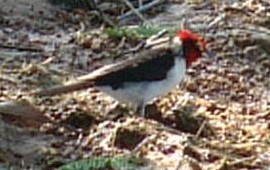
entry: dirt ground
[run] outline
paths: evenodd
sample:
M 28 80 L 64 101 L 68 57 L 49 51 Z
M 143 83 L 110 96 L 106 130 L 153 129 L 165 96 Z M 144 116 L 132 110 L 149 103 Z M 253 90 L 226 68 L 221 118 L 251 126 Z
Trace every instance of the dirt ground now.
M 91 10 L 81 9 L 67 9 L 63 6 L 53 5 L 44 0 L 35 1 L 19 0 L 0 0 L 0 169 L 55 169 L 71 161 L 98 156 L 115 157 L 121 155 L 135 155 L 146 162 L 141 169 L 189 170 L 268 170 L 270 165 L 270 3 L 264 0 L 226 1 L 210 1 L 172 0 L 148 10 L 142 14 L 148 22 L 157 27 L 180 27 L 184 19 L 188 28 L 202 35 L 206 40 L 213 57 L 203 59 L 188 70 L 184 80 L 168 94 L 157 99 L 148 105 L 146 109 L 148 116 L 144 118 L 135 116 L 132 110 L 119 103 L 107 95 L 94 89 L 90 89 L 57 96 L 37 97 L 30 95 L 35 90 L 61 84 L 92 71 L 104 65 L 125 59 L 126 55 L 119 58 L 114 57 L 120 52 L 136 47 L 146 37 L 113 36 L 104 30 L 110 23 L 107 19 L 120 25 L 142 24 L 141 20 L 134 16 L 125 20 L 117 21 L 117 17 L 130 10 L 125 4 L 108 0 L 98 1 L 98 5 L 104 12 L 106 19 Z

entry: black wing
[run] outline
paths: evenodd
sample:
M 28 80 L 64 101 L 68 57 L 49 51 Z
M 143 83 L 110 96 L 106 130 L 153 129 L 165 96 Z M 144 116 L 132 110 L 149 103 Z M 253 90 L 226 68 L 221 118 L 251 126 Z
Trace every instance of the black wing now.
M 166 46 L 155 49 L 149 49 L 142 52 L 134 56 L 130 59 L 114 64 L 105 66 L 87 75 L 82 76 L 78 78 L 73 82 L 69 82 L 62 86 L 58 86 L 43 90 L 32 93 L 34 94 L 32 95 L 45 96 L 53 95 L 70 92 L 77 90 L 80 90 L 88 88 L 92 86 L 110 86 L 115 89 L 120 88 L 126 82 L 152 81 L 157 81 L 166 78 L 168 70 L 174 65 L 174 59 L 176 55 L 183 56 L 180 54 L 176 54 L 180 51 L 175 52 L 175 49 L 170 46 Z
M 133 57 L 138 57 L 138 59 L 134 59 L 122 64 L 126 65 L 120 69 L 98 77 L 94 80 L 94 84 L 98 86 L 110 86 L 114 89 L 120 88 L 123 84 L 124 83 L 138 82 L 147 81 L 156 81 L 160 80 L 165 79 L 169 70 L 174 64 L 174 59 L 176 54 L 174 54 L 172 50 L 168 48 L 169 49 L 163 49 L 155 50 L 151 52 L 146 51 L 146 52 L 139 54 L 143 56 L 135 56 Z

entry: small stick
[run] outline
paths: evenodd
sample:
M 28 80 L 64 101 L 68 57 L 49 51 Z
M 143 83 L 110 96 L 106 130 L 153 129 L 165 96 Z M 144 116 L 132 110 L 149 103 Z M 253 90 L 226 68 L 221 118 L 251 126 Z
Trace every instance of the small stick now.
M 123 0 L 121 1 L 125 2 L 126 5 L 130 8 L 132 13 L 136 14 L 143 22 L 147 22 L 147 21 L 137 9 L 135 8 L 134 7 L 128 0 Z
M 20 51 L 24 51 L 37 52 L 43 52 L 44 50 L 40 48 L 32 47 L 26 47 L 22 46 L 10 45 L 0 44 L 0 48 L 13 49 Z
M 164 0 L 155 0 L 145 5 L 140 6 L 137 10 L 136 8 L 137 11 L 142 12 L 143 12 L 153 7 L 154 6 L 155 6 L 164 2 Z M 129 11 L 125 13 L 118 17 L 117 18 L 118 20 L 122 20 L 126 18 L 131 16 L 132 14 L 133 16 L 133 11 Z
M 197 138 L 199 138 L 202 133 L 204 128 L 205 128 L 207 122 L 206 121 L 205 119 L 199 128 L 195 136 Z
M 214 19 L 213 21 L 208 24 L 208 29 L 212 28 L 213 27 L 219 23 L 219 22 L 225 18 L 226 18 L 226 14 L 224 13 Z
M 137 10 L 137 11 L 142 12 L 143 12 L 153 7 L 154 6 L 155 6 L 165 1 L 163 0 L 155 0 L 145 5 L 140 6 Z M 119 20 L 122 20 L 126 18 L 131 16 L 133 13 L 133 11 L 129 11 L 127 12 L 122 15 L 116 18 Z
M 157 138 L 158 135 L 157 134 L 153 134 L 153 135 L 147 137 L 140 142 L 132 151 L 132 153 L 138 152 L 143 146 L 156 138 Z
M 145 48 L 149 48 L 155 45 L 157 45 L 165 42 L 168 41 L 168 38 L 162 38 L 159 37 L 161 37 L 168 32 L 166 31 L 168 30 L 164 29 L 162 30 L 156 34 L 152 36 L 145 41 L 143 41 L 136 46 L 131 49 L 128 50 L 115 55 L 113 58 L 115 59 L 121 56 L 122 55 L 124 55 L 136 52 L 140 50 L 141 49 Z M 157 38 L 161 38 L 160 39 L 159 39 Z

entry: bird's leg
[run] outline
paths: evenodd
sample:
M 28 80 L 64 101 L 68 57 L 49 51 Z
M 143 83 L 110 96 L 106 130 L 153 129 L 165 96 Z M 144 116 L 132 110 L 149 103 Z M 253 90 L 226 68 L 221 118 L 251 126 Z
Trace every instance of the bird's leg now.
M 145 106 L 144 102 L 140 102 L 142 103 L 138 105 L 136 109 L 136 114 L 138 114 L 142 117 L 145 117 Z

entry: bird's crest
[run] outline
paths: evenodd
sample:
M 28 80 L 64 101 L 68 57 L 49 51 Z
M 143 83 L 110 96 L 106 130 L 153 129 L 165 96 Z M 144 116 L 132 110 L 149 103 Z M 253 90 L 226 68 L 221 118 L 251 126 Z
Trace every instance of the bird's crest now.
M 187 42 L 191 41 L 193 42 L 197 42 L 201 49 L 203 51 L 207 49 L 207 44 L 203 37 L 202 37 L 199 35 L 195 33 L 190 31 L 191 30 L 184 29 L 182 30 L 177 32 L 178 37 L 179 37 L 182 42 Z
M 177 35 L 182 42 L 183 44 L 183 48 L 185 57 L 187 62 L 187 66 L 191 66 L 191 64 L 201 57 L 202 57 L 202 52 L 206 51 L 207 47 L 207 43 L 206 42 L 201 36 L 186 29 L 184 29 L 182 30 L 177 32 Z

